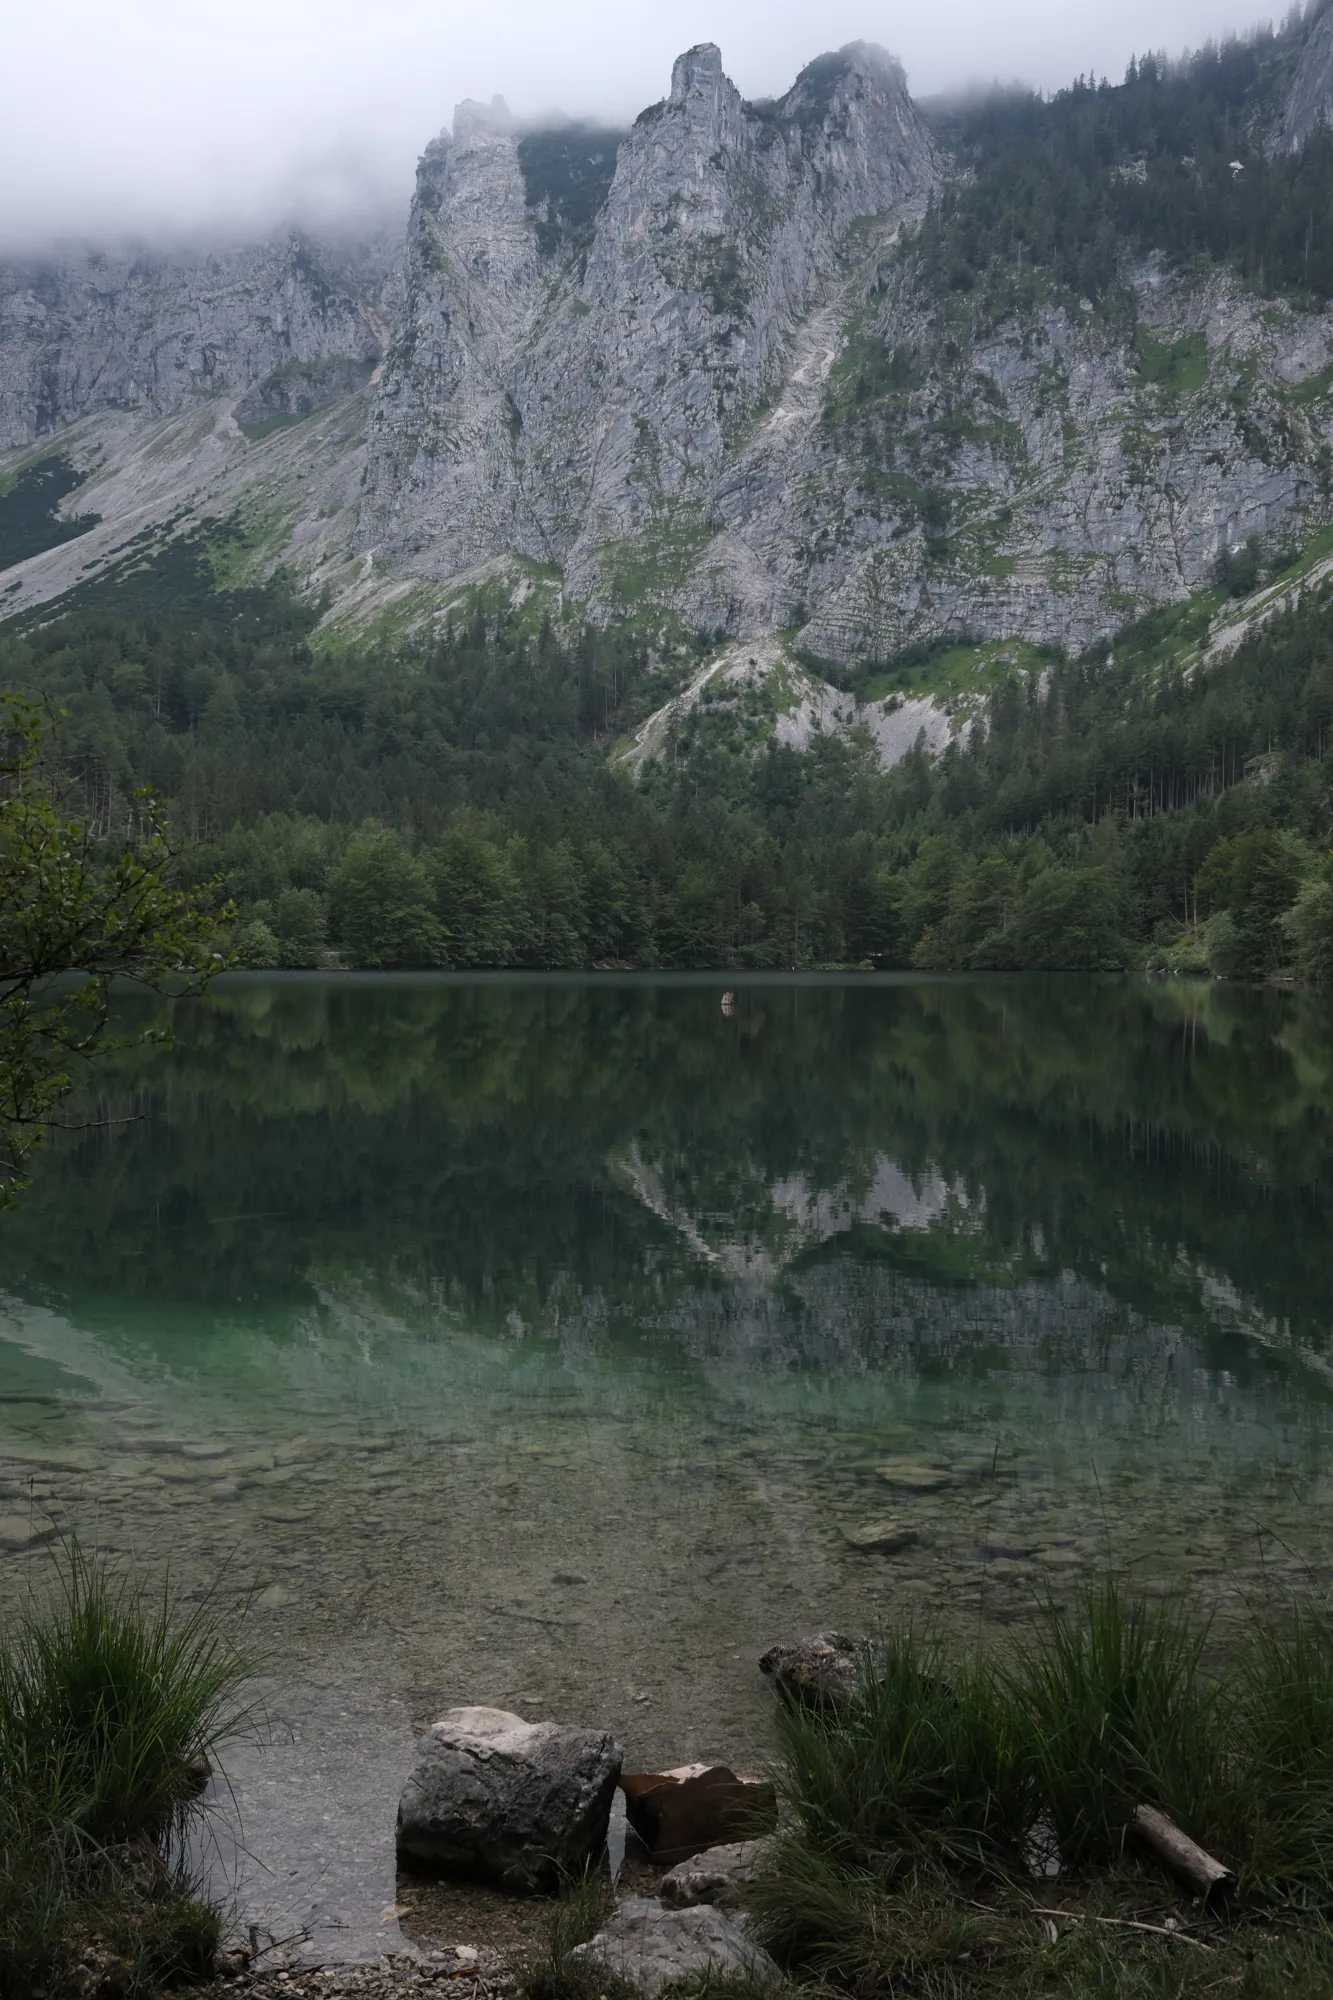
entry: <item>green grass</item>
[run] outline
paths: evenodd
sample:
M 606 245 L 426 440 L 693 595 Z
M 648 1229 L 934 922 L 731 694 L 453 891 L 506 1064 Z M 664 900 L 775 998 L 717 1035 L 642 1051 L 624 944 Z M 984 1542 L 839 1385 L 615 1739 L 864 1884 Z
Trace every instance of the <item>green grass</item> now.
M 858 1696 L 840 1712 L 779 1709 L 784 1828 L 750 1903 L 765 1943 L 793 1977 L 857 1996 L 1062 1991 L 1092 1995 L 1328 1992 L 1333 1986 L 1333 1937 L 1325 1917 L 1333 1900 L 1333 1613 L 1316 1603 L 1260 1607 L 1224 1647 L 1186 1602 L 1152 1600 L 1109 1577 L 1065 1605 L 1047 1602 L 1028 1636 L 951 1651 L 906 1625 L 867 1648 Z M 1198 1907 L 1132 1837 L 1137 1804 L 1155 1804 L 1238 1875 L 1237 1894 L 1216 1909 Z
M 104 1992 L 132 1994 L 149 1990 L 169 1973 L 206 1973 L 218 1941 L 219 1916 L 200 1896 L 181 1860 L 183 1834 L 197 1815 L 218 1742 L 248 1719 L 242 1690 L 247 1668 L 209 1598 L 183 1612 L 166 1590 L 150 1597 L 72 1544 L 59 1557 L 50 1596 L 32 1603 L 0 1644 L 0 1992 L 62 1994 L 77 1980 L 80 1963 L 105 1961 Z
M 245 421 L 237 419 L 238 427 L 248 442 L 259 442 L 281 430 L 303 423 L 314 413 L 314 409 L 294 412 L 279 412 L 259 421 Z
M 931 696 L 941 701 L 959 697 L 966 702 L 989 694 L 1010 677 L 1037 679 L 1047 663 L 1047 655 L 1039 648 L 1018 640 L 1002 640 L 973 644 L 946 644 L 928 649 L 912 649 L 869 676 L 856 690 L 862 701 L 881 700 L 895 692 L 911 697 Z
M 518 2000 L 630 2000 L 630 1988 L 601 1969 L 570 1960 L 574 1948 L 589 1941 L 612 1914 L 616 1903 L 609 1876 L 590 1868 L 584 1875 L 568 1878 L 558 1899 L 549 1907 L 542 1940 L 519 1958 L 513 1969 Z
M 1139 379 L 1173 398 L 1197 393 L 1207 382 L 1209 365 L 1206 335 L 1201 330 L 1169 344 L 1161 341 L 1140 325 L 1135 334 Z

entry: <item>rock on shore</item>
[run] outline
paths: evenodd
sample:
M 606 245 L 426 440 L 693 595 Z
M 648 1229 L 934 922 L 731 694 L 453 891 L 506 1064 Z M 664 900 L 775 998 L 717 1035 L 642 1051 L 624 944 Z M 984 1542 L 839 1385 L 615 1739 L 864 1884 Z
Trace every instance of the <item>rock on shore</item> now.
M 418 1746 L 417 1761 L 400 1794 L 396 1835 L 399 1857 L 407 1863 L 449 1873 L 486 1878 L 520 1894 L 554 1890 L 564 1874 L 577 1874 L 600 1852 L 606 1838 L 612 1799 L 622 1766 L 622 1750 L 608 1733 L 545 1722 L 529 1723 L 509 1712 L 482 1706 L 452 1709 L 430 1727 Z
M 623 1979 L 647 2000 L 652 2000 L 667 1986 L 681 1979 L 710 1975 L 717 1979 L 747 1978 L 776 1985 L 781 1980 L 773 1961 L 753 1942 L 739 1922 L 708 1903 L 672 1911 L 651 1898 L 627 1898 L 600 1932 L 570 1954 L 572 1961 Z

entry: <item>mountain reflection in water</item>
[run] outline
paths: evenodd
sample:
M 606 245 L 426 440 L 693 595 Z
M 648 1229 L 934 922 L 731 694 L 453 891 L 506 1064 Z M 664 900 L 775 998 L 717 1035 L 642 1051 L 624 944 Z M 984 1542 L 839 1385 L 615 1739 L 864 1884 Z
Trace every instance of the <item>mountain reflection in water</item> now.
M 391 1812 L 407 1732 L 452 1700 L 481 1700 L 614 1728 L 635 1762 L 762 1758 L 770 1740 L 755 1656 L 775 1638 L 825 1624 L 860 1630 L 906 1606 L 946 1620 L 1024 1619 L 1036 1596 L 1113 1558 L 1153 1587 L 1189 1580 L 1217 1603 L 1326 1568 L 1333 1375 L 1326 1184 L 1333 1131 L 1333 1015 L 1312 995 L 1108 981 L 736 980 L 727 1014 L 720 980 L 244 978 L 174 1010 L 175 1049 L 117 1057 L 0 1229 L 0 1601 L 10 1605 L 46 1561 L 39 1544 L 55 1522 L 193 1585 L 225 1570 L 272 1662 L 277 1713 Z M 270 1841 L 307 1852 L 311 1830 L 253 1758 L 239 1787 Z M 346 1872 L 326 1859 L 319 1896 L 392 1900 L 392 1880 L 366 1879 L 364 1839 L 349 1804 Z M 917 1535 L 899 1554 L 867 1553 L 851 1537 L 886 1518 Z M 297 1866 L 287 1916 L 310 1923 L 317 1898 Z M 167 1003 L 125 1002 L 135 1020 Z

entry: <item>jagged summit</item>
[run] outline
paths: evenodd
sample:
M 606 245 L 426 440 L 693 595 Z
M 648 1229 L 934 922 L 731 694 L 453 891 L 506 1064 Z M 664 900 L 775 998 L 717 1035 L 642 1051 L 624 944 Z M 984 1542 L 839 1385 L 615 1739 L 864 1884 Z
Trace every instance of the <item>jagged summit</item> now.
M 452 135 L 455 142 L 462 142 L 480 133 L 499 135 L 510 135 L 517 128 L 504 97 L 496 93 L 488 104 L 472 99 L 465 99 L 455 107 L 452 124 Z
M 771 624 L 796 595 L 731 536 L 716 491 L 735 434 L 781 385 L 792 329 L 843 283 L 839 258 L 852 223 L 878 217 L 886 231 L 924 204 L 940 175 L 935 149 L 892 58 L 863 43 L 809 65 L 777 106 L 747 106 L 725 71 L 718 45 L 701 42 L 674 62 L 670 92 L 620 139 L 604 182 L 593 171 L 591 142 L 581 192 L 601 197 L 582 234 L 559 225 L 575 170 L 567 140 L 558 157 L 515 135 L 424 157 L 409 227 L 406 304 L 369 429 L 362 539 L 418 573 L 440 578 L 509 550 L 559 565 L 579 594 L 614 602 L 637 541 L 666 533 L 684 610 L 711 623 Z M 687 580 L 687 552 L 706 566 L 703 590 Z
M 709 42 L 696 45 L 676 58 L 673 68 L 669 102 L 674 106 L 682 106 L 690 96 L 717 90 L 730 81 L 724 76 L 721 51 L 717 44 Z
M 991 243 L 966 235 L 970 185 L 986 194 L 984 160 L 928 224 L 917 255 L 914 232 L 951 169 L 889 52 L 856 40 L 807 62 L 780 99 L 747 103 L 711 41 L 678 56 L 667 93 L 623 132 L 575 120 L 515 121 L 503 99 L 464 102 L 421 156 L 403 254 L 340 254 L 298 238 L 225 261 L 76 261 L 0 271 L 0 482 L 27 474 L 14 451 L 57 432 L 83 485 L 64 507 L 102 521 L 10 569 L 0 612 L 23 615 L 129 549 L 134 534 L 248 510 L 273 553 L 351 619 L 410 605 L 412 619 L 526 560 L 598 617 L 649 608 L 748 643 L 795 627 L 806 654 L 872 660 L 945 635 L 1085 644 L 1139 609 L 1196 591 L 1250 535 L 1299 534 L 1328 515 L 1333 426 L 1333 310 L 1259 296 L 1234 267 L 1176 260 L 1150 237 L 1126 237 L 1119 278 L 1137 323 L 1110 318 L 1053 266 L 996 290 Z M 1253 118 L 1236 145 L 1300 147 L 1333 107 L 1333 10 L 1254 57 Z M 1142 162 L 1131 156 L 1106 165 L 1117 211 Z

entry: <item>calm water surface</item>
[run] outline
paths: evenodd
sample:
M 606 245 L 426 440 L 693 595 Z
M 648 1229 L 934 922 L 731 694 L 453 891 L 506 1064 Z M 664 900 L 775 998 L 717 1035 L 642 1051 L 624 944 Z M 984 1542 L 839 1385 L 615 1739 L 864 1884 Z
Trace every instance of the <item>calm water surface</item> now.
M 462 1699 L 612 1727 L 634 1766 L 704 1757 L 754 1765 L 768 1754 L 767 1695 L 754 1659 L 773 1639 L 829 1624 L 858 1631 L 909 1606 L 962 1629 L 1029 1617 L 1034 1598 L 1113 1558 L 1153 1588 L 1189 1579 L 1223 1609 L 1327 1566 L 1332 1482 L 1333 1014 L 1313 997 L 1202 986 L 1004 980 L 736 982 L 729 1014 L 720 982 L 289 978 L 242 979 L 176 1011 L 174 1051 L 121 1057 L 40 1166 L 25 1204 L 0 1223 L 0 1607 L 46 1579 L 56 1524 L 192 1589 L 224 1576 L 268 1665 L 270 1740 L 231 1759 L 248 1853 L 231 1859 L 243 1915 L 360 1949 L 393 1939 L 392 1816 L 414 1729 Z M 919 1538 L 891 1557 L 857 1547 L 856 1532 L 888 1519 Z

